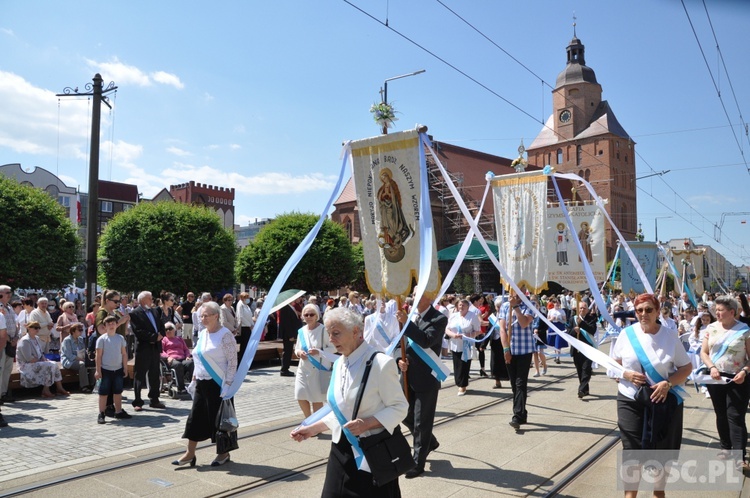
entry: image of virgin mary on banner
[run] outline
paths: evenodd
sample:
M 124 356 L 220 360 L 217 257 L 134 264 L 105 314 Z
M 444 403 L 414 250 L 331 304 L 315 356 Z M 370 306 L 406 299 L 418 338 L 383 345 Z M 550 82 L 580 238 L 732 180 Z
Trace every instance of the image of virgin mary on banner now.
M 499 261 L 519 287 L 525 287 L 528 291 L 536 293 L 546 288 L 547 261 L 545 252 L 547 196 L 547 177 L 539 172 L 531 172 L 496 176 L 492 181 L 498 244 Z
M 418 131 L 412 130 L 351 142 L 353 177 L 359 213 L 361 233 L 365 263 L 365 277 L 370 291 L 383 296 L 406 296 L 412 291 L 412 278 L 417 279 L 419 268 L 420 236 L 420 183 L 422 176 L 419 150 L 421 146 Z M 438 265 L 434 265 L 425 291 L 434 293 L 439 290 Z M 436 246 L 433 239 L 433 251 L 436 255 Z

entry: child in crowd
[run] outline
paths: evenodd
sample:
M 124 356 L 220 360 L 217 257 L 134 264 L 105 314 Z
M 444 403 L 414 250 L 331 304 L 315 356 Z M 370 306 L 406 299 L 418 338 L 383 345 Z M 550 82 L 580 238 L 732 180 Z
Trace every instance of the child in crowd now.
M 127 347 L 126 340 L 120 335 L 116 334 L 117 320 L 115 316 L 109 315 L 103 322 L 106 333 L 98 338 L 96 342 L 96 369 L 95 378 L 101 381 L 99 389 L 99 414 L 97 422 L 101 424 L 105 424 L 105 412 L 107 397 L 112 392 L 115 408 L 115 419 L 128 419 L 133 418 L 122 407 L 122 397 L 124 378 L 127 374 Z

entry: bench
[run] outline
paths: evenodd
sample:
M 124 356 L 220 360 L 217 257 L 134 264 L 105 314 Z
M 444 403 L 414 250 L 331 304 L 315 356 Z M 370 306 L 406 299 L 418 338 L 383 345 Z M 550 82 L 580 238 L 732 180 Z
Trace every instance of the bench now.
M 283 347 L 281 339 L 273 341 L 266 341 L 260 342 L 253 362 L 264 362 L 279 361 L 283 353 Z M 78 383 L 78 371 L 74 370 L 64 369 L 59 363 L 63 384 L 74 383 Z M 9 390 L 21 389 L 20 378 L 20 372 L 16 363 L 14 361 L 12 372 L 9 383 Z M 134 379 L 134 359 L 128 360 L 128 377 Z M 293 360 L 298 359 L 293 354 Z

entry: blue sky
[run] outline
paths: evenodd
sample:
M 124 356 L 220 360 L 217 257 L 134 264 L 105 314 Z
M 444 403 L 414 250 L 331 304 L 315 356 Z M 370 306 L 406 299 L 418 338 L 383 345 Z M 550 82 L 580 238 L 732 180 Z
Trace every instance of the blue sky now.
M 512 106 L 344 1 L 204 2 L 114 2 L 91 8 L 67 6 L 51 1 L 4 1 L 0 10 L 0 164 L 19 162 L 25 168 L 40 166 L 60 175 L 69 185 L 86 187 L 89 125 L 88 100 L 56 99 L 65 86 L 84 88 L 96 72 L 119 86 L 112 114 L 103 107 L 101 178 L 136 183 L 147 198 L 169 185 L 189 180 L 236 188 L 236 219 L 242 223 L 292 210 L 320 211 L 334 186 L 342 141 L 379 134 L 368 111 L 385 79 L 425 68 L 424 74 L 389 83 L 389 99 L 399 111 L 398 130 L 424 123 L 436 139 L 512 158 L 522 137 L 528 146 L 551 111 L 551 89 L 449 11 L 448 6 L 550 85 L 565 65 L 565 48 L 572 37 L 573 13 L 577 19 L 577 34 L 586 47 L 586 62 L 594 71 L 619 121 L 637 143 L 637 177 L 671 169 L 667 175 L 639 180 L 638 211 L 647 239 L 653 239 L 656 216 L 660 239 L 691 237 L 698 243 L 711 244 L 735 264 L 750 264 L 750 216 L 726 216 L 721 245 L 712 239 L 722 213 L 750 211 L 750 180 L 740 148 L 750 162 L 750 145 L 739 116 L 750 119 L 750 66 L 747 55 L 750 3 L 738 1 L 705 0 L 729 76 L 723 70 L 702 1 L 684 0 L 729 115 L 728 121 L 680 0 L 635 0 L 627 2 L 567 1 L 350 0 L 356 6 L 433 52 L 511 102 Z

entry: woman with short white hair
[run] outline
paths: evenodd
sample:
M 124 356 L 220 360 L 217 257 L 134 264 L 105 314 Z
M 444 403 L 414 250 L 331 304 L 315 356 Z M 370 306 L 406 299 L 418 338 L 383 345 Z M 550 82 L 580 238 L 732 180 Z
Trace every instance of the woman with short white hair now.
M 326 395 L 331 376 L 330 369 L 332 363 L 322 356 L 321 351 L 333 349 L 328 338 L 324 325 L 319 322 L 320 317 L 317 305 L 308 303 L 302 310 L 302 317 L 305 323 L 299 330 L 295 347 L 295 354 L 300 359 L 295 378 L 295 396 L 305 417 L 309 417 L 312 413 L 322 408 Z

